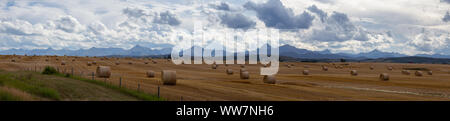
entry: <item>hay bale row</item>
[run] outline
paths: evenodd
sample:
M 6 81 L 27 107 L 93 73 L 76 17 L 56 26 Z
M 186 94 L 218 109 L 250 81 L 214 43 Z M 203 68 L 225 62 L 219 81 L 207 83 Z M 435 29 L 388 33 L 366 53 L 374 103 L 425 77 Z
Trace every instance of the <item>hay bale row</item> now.
M 97 76 L 97 77 L 102 78 L 109 78 L 111 75 L 111 70 L 109 66 L 98 66 L 96 70 Z
M 305 75 L 309 75 L 309 70 L 303 70 L 302 74 Z
M 402 74 L 406 75 L 410 75 L 410 72 L 407 70 L 402 70 Z
M 383 74 L 380 74 L 379 79 L 380 77 L 380 80 L 384 81 L 388 81 L 389 79 L 389 74 L 385 73 L 381 73 Z
M 423 76 L 423 72 L 421 71 L 416 71 L 415 74 L 417 76 Z
M 155 77 L 155 72 L 151 70 L 148 70 L 146 74 L 147 76 L 147 77 L 151 78 Z
M 241 68 L 240 71 L 240 78 L 243 79 L 249 79 L 249 73 L 245 68 Z
M 176 85 L 176 72 L 171 70 L 164 70 L 160 73 L 162 73 L 161 79 L 164 85 Z
M 391 71 L 392 69 L 393 71 L 393 67 L 390 66 L 386 68 Z
M 231 69 L 226 69 L 227 76 L 228 75 L 232 75 L 233 74 L 233 70 Z
M 264 75 L 263 82 L 269 84 L 275 84 L 276 82 L 275 76 L 273 75 Z
M 323 66 L 322 64 L 322 70 L 324 71 L 328 71 L 328 67 L 327 66 Z
M 357 70 L 351 70 L 350 73 L 352 76 L 357 76 L 358 75 Z

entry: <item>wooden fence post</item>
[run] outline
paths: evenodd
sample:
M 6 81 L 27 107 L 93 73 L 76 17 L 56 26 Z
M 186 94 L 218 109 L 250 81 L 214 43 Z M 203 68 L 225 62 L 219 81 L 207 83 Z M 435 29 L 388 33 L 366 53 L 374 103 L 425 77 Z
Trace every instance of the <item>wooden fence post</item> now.
M 122 77 L 120 77 L 119 82 L 119 88 L 121 88 Z
M 92 72 L 92 80 L 96 79 L 94 77 L 94 72 Z
M 137 90 L 139 93 L 140 89 L 140 83 L 138 81 L 138 86 Z
M 160 97 L 160 87 L 159 84 L 157 90 L 158 88 L 157 92 L 158 90 L 157 95 L 159 99 Z

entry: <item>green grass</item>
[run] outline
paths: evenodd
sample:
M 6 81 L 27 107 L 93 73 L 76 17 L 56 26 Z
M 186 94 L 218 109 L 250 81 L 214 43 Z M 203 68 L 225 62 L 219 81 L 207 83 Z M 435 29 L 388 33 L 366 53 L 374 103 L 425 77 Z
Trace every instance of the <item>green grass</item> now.
M 0 87 L 5 86 L 3 87 L 13 88 L 22 91 L 29 94 L 34 97 L 38 100 L 42 99 L 47 100 L 133 100 L 156 101 L 165 101 L 165 99 L 144 92 L 123 88 L 118 87 L 118 86 L 105 83 L 102 81 L 92 80 L 76 76 L 58 73 L 58 72 L 53 73 L 51 67 L 48 68 L 46 74 L 42 73 L 24 71 L 12 72 L 4 71 L 0 70 Z M 13 94 L 8 92 L 2 91 L 0 95 L 1 100 L 20 100 L 19 96 Z M 51 72 L 52 74 L 47 73 L 47 72 Z
M 137 98 L 141 100 L 148 101 L 165 101 L 165 99 L 163 98 L 159 98 L 156 96 L 133 90 L 132 90 L 125 88 L 121 88 L 115 85 L 108 84 L 101 81 L 93 80 L 71 75 L 68 76 L 64 74 L 56 73 L 58 74 L 53 74 L 62 77 L 69 78 L 86 82 L 98 85 L 112 89 L 120 92 Z
M 43 74 L 49 75 L 53 74 L 57 74 L 58 72 L 55 68 L 48 66 L 47 65 L 42 73 Z
M 14 88 L 25 91 L 26 92 L 32 94 L 37 95 L 41 97 L 47 98 L 55 100 L 59 100 L 60 98 L 59 94 L 56 90 L 42 86 L 44 84 L 42 84 L 34 78 L 32 73 L 28 73 L 21 75 L 19 74 L 15 75 L 7 73 L 0 73 L 0 85 Z
M 19 97 L 17 97 L 9 93 L 5 92 L 1 90 L 0 91 L 0 101 L 19 101 L 23 100 Z

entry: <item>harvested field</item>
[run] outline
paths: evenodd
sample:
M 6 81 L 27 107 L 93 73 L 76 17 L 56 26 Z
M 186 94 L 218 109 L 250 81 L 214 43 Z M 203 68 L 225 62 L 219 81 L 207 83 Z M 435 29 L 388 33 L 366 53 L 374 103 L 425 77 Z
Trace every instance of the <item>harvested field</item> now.
M 8 71 L 28 70 L 29 71 L 40 71 L 46 66 L 52 66 L 61 72 L 73 73 L 76 76 L 80 76 L 90 79 L 97 66 L 109 66 L 111 69 L 111 76 L 108 80 L 98 79 L 118 86 L 121 82 L 121 86 L 131 89 L 139 89 L 150 94 L 156 94 L 158 86 L 160 87 L 160 96 L 168 100 L 178 100 L 181 98 L 188 101 L 223 100 L 235 100 L 239 101 L 243 100 L 254 101 L 264 100 L 277 101 L 291 101 L 314 100 L 324 101 L 347 100 L 400 100 L 450 100 L 450 65 L 434 64 L 413 64 L 391 63 L 328 63 L 280 62 L 279 71 L 276 76 L 277 84 L 266 84 L 262 81 L 264 76 L 260 75 L 260 69 L 264 65 L 249 65 L 229 64 L 224 68 L 220 68 L 224 65 L 218 64 L 219 68 L 215 69 L 211 69 L 211 65 L 204 64 L 200 65 L 190 64 L 184 64 L 176 65 L 166 59 L 151 59 L 158 64 L 145 64 L 146 60 L 134 58 L 106 59 L 83 57 L 79 57 L 74 61 L 69 61 L 75 57 L 50 57 L 47 62 L 45 56 L 28 57 L 22 56 L 20 59 L 16 58 L 16 62 L 11 62 L 12 56 L 5 55 L 0 57 L 0 69 Z M 176 76 L 177 80 L 176 85 L 164 85 L 161 81 L 161 70 L 171 70 L 176 71 Z M 243 66 L 250 74 L 249 79 L 240 79 L 240 74 L 227 75 L 224 69 L 240 70 Z M 402 74 L 402 69 L 408 70 L 419 69 L 433 71 L 432 75 L 424 74 L 419 78 L 413 74 L 409 75 Z M 382 72 L 389 74 L 389 81 L 380 81 L 379 76 Z M 149 69 L 155 71 L 155 78 L 149 78 L 145 75 Z M 322 66 L 335 67 L 331 64 L 342 65 L 342 68 L 329 68 L 324 72 Z M 115 61 L 130 62 L 133 64 L 124 64 L 116 65 Z M 348 73 L 352 70 L 357 70 L 358 76 L 353 76 Z M 86 66 L 87 62 L 98 62 L 95 66 Z M 303 75 L 303 70 L 308 67 L 308 75 Z M 61 66 L 61 61 L 65 61 L 67 65 Z M 288 64 L 293 64 L 296 66 L 282 66 Z M 392 71 L 385 68 L 390 67 L 394 68 Z M 55 59 L 59 58 L 59 62 Z M 121 77 L 122 82 L 119 81 Z

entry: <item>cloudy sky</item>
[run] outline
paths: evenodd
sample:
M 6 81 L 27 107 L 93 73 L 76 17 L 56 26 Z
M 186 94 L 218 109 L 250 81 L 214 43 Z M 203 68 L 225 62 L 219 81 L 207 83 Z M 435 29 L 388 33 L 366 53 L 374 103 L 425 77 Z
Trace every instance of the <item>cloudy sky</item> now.
M 441 54 L 450 55 L 450 0 L 298 0 L 229 0 L 225 1 L 211 0 L 74 0 L 67 1 L 56 0 L 0 0 L 0 50 L 15 48 L 30 49 L 45 49 L 51 47 L 55 49 L 85 49 L 93 47 L 115 47 L 128 49 L 136 45 L 149 46 L 153 44 L 176 44 L 177 42 L 170 39 L 170 35 L 175 33 L 192 34 L 194 22 L 202 22 L 207 28 L 225 28 L 245 31 L 251 29 L 262 29 L 267 28 L 283 30 L 287 29 L 291 31 L 282 31 L 280 35 L 282 44 L 289 44 L 301 48 L 318 51 L 328 49 L 334 52 L 357 53 L 371 51 L 375 49 L 388 52 L 396 52 L 409 55 L 420 54 Z

